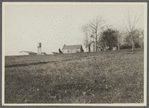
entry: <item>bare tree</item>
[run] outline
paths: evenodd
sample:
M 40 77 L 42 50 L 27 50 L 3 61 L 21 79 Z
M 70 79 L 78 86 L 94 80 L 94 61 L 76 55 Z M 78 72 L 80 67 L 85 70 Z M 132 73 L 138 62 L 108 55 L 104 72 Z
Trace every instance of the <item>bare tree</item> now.
M 88 24 L 88 26 L 92 31 L 92 35 L 91 36 L 95 39 L 96 47 L 96 53 L 97 51 L 97 37 L 98 37 L 101 26 L 104 24 L 104 19 L 103 21 L 101 16 L 97 17 L 95 18 L 97 19 L 95 19 L 91 22 Z
M 131 38 L 132 50 L 133 52 L 135 47 L 134 42 L 134 34 L 133 34 L 135 30 L 136 28 L 137 30 L 137 25 L 141 17 L 142 13 L 138 16 L 138 14 L 137 14 L 133 16 L 132 15 L 134 14 L 130 13 L 130 9 L 128 12 L 128 14 L 127 19 L 126 19 L 122 21 L 125 28 L 128 33 L 130 38 Z

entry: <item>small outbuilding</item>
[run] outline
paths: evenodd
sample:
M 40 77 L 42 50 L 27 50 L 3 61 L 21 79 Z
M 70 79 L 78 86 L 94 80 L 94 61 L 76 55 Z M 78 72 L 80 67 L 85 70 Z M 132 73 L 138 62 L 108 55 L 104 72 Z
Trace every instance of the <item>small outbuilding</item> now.
M 82 45 L 65 45 L 65 43 L 62 49 L 62 52 L 65 53 L 77 53 L 84 52 L 83 47 L 82 49 Z
M 37 53 L 30 51 L 20 51 L 20 53 L 24 52 L 29 54 L 27 55 L 37 55 Z
M 89 52 L 96 52 L 96 45 L 95 41 L 92 41 L 92 42 L 88 44 Z M 102 51 L 102 45 L 101 47 L 100 43 L 97 43 L 97 51 Z
M 93 40 L 90 44 L 89 42 L 89 52 L 95 52 L 96 50 L 96 44 Z

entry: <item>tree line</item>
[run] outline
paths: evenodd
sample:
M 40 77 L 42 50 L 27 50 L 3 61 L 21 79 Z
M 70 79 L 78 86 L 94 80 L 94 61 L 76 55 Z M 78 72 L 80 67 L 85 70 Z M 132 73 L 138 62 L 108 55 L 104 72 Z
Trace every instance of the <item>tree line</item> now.
M 119 26 L 123 28 L 123 30 L 118 29 L 120 28 L 115 28 L 111 25 L 106 24 L 106 23 L 101 16 L 97 17 L 92 21 L 82 26 L 82 28 L 81 28 L 84 34 L 84 43 L 86 50 L 87 48 L 89 52 L 90 50 L 90 46 L 94 41 L 95 43 L 95 51 L 97 51 L 99 47 L 102 49 L 106 49 L 104 48 L 108 47 L 108 49 L 113 49 L 111 48 L 116 47 L 119 51 L 120 49 L 131 48 L 133 52 L 135 48 L 143 47 L 144 31 L 144 29 L 138 27 L 138 23 L 142 14 L 138 15 L 138 14 L 133 16 L 130 12 L 129 10 L 126 19 L 122 20 L 122 24 L 123 25 Z

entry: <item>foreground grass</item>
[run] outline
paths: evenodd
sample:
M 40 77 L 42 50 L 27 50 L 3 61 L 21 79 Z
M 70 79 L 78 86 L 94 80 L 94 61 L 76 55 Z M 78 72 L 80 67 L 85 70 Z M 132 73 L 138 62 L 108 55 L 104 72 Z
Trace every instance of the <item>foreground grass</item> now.
M 74 55 L 64 55 L 55 57 L 44 56 L 44 60 L 41 58 L 37 58 L 37 61 L 29 61 L 32 62 L 43 61 L 45 60 L 50 63 L 44 64 L 34 65 L 13 67 L 5 68 L 5 102 L 8 103 L 143 103 L 143 77 L 144 73 L 143 64 L 143 51 L 136 51 L 133 53 L 129 51 L 117 51 L 113 52 L 113 51 L 97 53 L 81 54 L 76 56 Z M 17 64 L 14 58 L 14 61 L 8 64 L 11 65 L 15 62 Z M 21 60 L 20 58 L 20 63 L 24 63 Z M 49 62 L 51 60 L 53 62 Z

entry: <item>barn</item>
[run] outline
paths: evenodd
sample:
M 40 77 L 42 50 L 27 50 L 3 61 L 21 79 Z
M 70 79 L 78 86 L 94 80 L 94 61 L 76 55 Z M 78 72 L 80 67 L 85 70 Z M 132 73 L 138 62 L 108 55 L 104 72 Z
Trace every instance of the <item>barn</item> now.
M 75 53 L 84 52 L 84 49 L 83 51 L 82 45 L 64 45 L 62 49 L 62 52 L 65 53 Z

